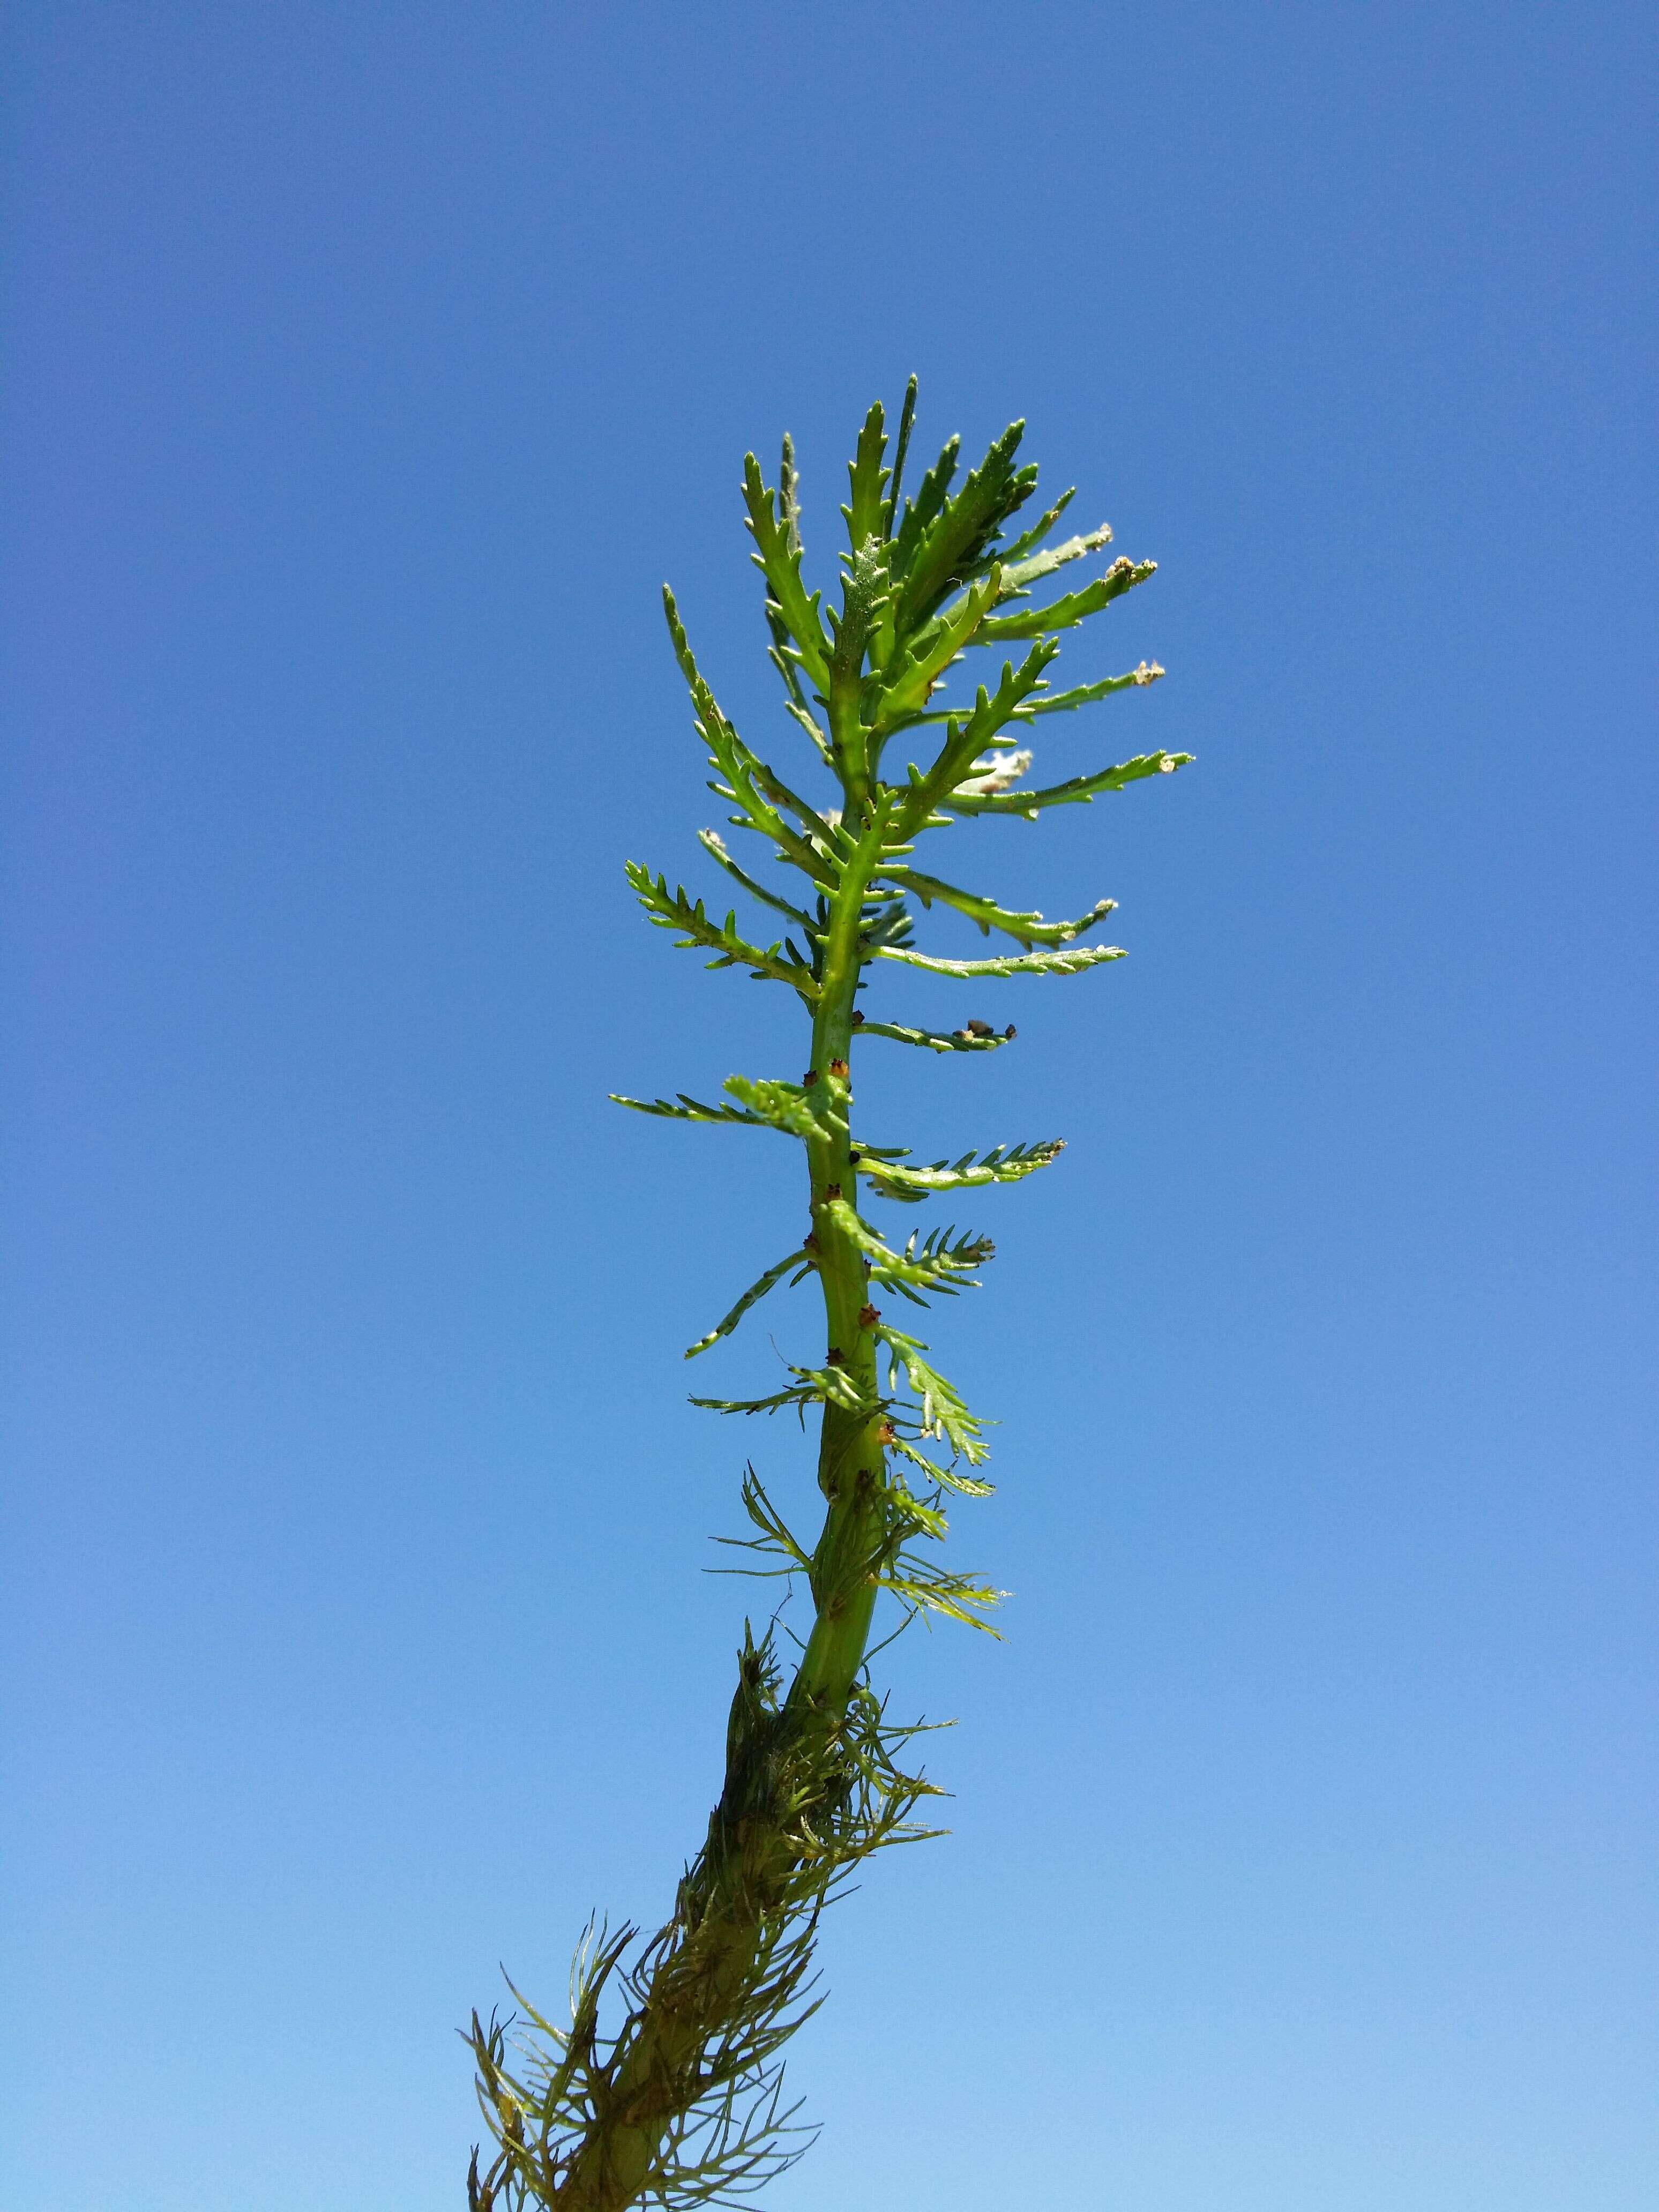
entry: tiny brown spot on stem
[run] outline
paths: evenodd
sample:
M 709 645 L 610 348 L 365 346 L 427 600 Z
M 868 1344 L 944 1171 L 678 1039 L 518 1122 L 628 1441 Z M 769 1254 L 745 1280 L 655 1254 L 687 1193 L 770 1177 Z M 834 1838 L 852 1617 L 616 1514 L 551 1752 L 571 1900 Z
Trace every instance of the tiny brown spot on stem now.
M 880 1318 L 879 1310 L 867 1304 L 860 1308 L 858 1318 L 860 1327 L 866 1328 L 873 1328 Z

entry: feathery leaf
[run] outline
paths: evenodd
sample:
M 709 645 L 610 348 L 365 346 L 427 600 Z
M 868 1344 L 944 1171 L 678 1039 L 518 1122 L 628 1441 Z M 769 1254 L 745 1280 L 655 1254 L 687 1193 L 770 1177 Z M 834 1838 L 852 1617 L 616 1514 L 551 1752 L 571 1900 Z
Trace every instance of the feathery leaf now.
M 656 1116 L 697 1122 L 729 1123 L 763 1127 L 783 1125 L 760 1114 L 729 1106 L 705 1104 L 681 1093 L 677 1104 L 664 1100 L 643 1101 L 620 1094 L 607 1094 L 611 1100 L 629 1109 Z
M 1077 625 L 1155 574 L 1158 563 L 1150 561 L 1135 563 L 1121 556 L 1101 576 L 1085 586 L 1042 607 L 1024 610 L 1013 615 L 991 617 L 982 624 L 979 641 L 988 645 L 1050 634 Z
M 1004 549 L 1001 557 L 1005 570 L 1019 562 L 1048 536 L 1074 497 L 1076 487 L 1070 487 L 1036 523 Z M 1104 542 L 1109 540 L 1110 532 L 1106 528 Z
M 665 876 L 653 877 L 645 865 L 628 861 L 624 869 L 633 890 L 655 925 L 680 933 L 674 940 L 683 949 L 712 949 L 717 957 L 707 963 L 710 968 L 744 965 L 759 979 L 786 982 L 811 1004 L 818 994 L 810 960 L 786 940 L 764 949 L 751 945 L 737 934 L 734 913 L 718 924 L 707 915 L 702 898 L 692 901 L 682 886 L 669 893 Z
M 1096 797 L 1121 790 L 1132 782 L 1161 773 L 1171 773 L 1194 759 L 1189 754 L 1159 751 L 1123 763 L 1094 774 L 1079 776 L 1056 786 L 994 795 L 970 796 L 955 791 L 939 803 L 951 812 L 964 814 L 1011 813 L 1035 819 L 1041 810 L 1058 805 L 1091 802 Z
M 970 472 L 958 494 L 945 501 L 936 516 L 922 528 L 912 548 L 902 546 L 902 563 L 895 560 L 894 576 L 902 580 L 897 612 L 901 632 L 927 618 L 950 591 L 968 580 L 1000 532 L 1003 523 L 1025 501 L 1036 484 L 1037 471 L 1033 465 L 1017 470 L 1013 460 L 1024 432 L 1024 422 L 1016 422 L 991 446 L 979 468 Z
M 815 919 L 780 896 L 763 888 L 732 859 L 718 832 L 706 829 L 697 831 L 698 841 L 723 869 L 733 877 L 754 898 L 794 921 L 811 939 L 815 934 Z
M 971 893 L 912 869 L 899 867 L 882 871 L 887 879 L 914 893 L 927 907 L 936 901 L 958 911 L 977 923 L 984 935 L 994 928 L 1027 946 L 1063 945 L 1098 924 L 1115 908 L 1115 901 L 1103 899 L 1086 915 L 1073 921 L 1047 922 L 1039 912 L 1025 913 L 1006 909 L 988 897 Z
M 721 1088 L 755 1119 L 805 1141 L 822 1133 L 823 1126 L 835 1126 L 837 1110 L 830 1101 L 825 1101 L 824 1123 L 820 1122 L 804 1086 L 774 1079 L 753 1079 L 735 1073 L 725 1079 Z
M 1017 1182 L 1054 1161 L 1064 1148 L 1064 1140 L 1043 1140 L 1028 1146 L 997 1146 L 981 1155 L 969 1152 L 953 1164 L 940 1160 L 926 1168 L 912 1168 L 894 1162 L 865 1159 L 859 1170 L 876 1194 L 911 1200 L 969 1188 Z
M 826 1203 L 824 1212 L 869 1260 L 872 1279 L 890 1285 L 902 1292 L 921 1291 L 931 1294 L 956 1295 L 963 1287 L 979 1287 L 972 1271 L 994 1256 L 994 1246 L 989 1238 L 964 1236 L 951 1242 L 951 1230 L 934 1230 L 924 1240 L 913 1234 L 902 1253 L 894 1251 L 845 1199 L 836 1199 Z
M 935 1437 L 950 1444 L 955 1454 L 974 1466 L 981 1465 L 989 1455 L 980 1419 L 970 1412 L 952 1384 L 920 1356 L 929 1348 L 926 1343 L 910 1338 L 890 1327 L 878 1326 L 873 1333 L 889 1350 L 894 1376 L 902 1371 L 921 1403 L 921 1434 Z
M 1012 549 L 1004 566 L 1004 588 L 1006 592 L 1018 592 L 1075 560 L 1099 550 L 1112 541 L 1111 526 L 1103 523 L 1093 531 L 1078 535 L 1058 546 L 1018 558 Z
M 1158 664 L 1142 661 L 1134 670 L 1033 701 L 1021 710 L 1015 719 L 1029 720 L 1042 714 L 1071 711 L 1127 690 L 1144 688 L 1160 679 L 1166 672 Z
M 662 586 L 665 612 L 676 655 L 691 692 L 698 731 L 708 749 L 711 763 L 726 780 L 715 788 L 744 808 L 739 824 L 772 839 L 792 862 L 820 883 L 832 883 L 835 878 L 826 849 L 830 842 L 827 825 L 805 802 L 796 799 L 746 746 L 721 711 L 697 668 L 671 588 Z M 805 839 L 778 814 L 774 800 L 780 799 L 803 819 L 810 834 Z
M 908 379 L 902 409 L 892 473 L 883 511 L 883 536 L 890 538 L 893 521 L 896 510 L 915 417 L 918 390 L 918 379 L 914 374 Z
M 684 1357 L 690 1360 L 733 1332 L 745 1314 L 780 1282 L 802 1267 L 802 1253 L 798 1248 L 769 1269 L 747 1289 L 716 1327 L 686 1349 Z
M 902 659 L 888 675 L 874 702 L 872 720 L 875 730 L 883 736 L 897 728 L 922 708 L 945 672 L 980 629 L 990 607 L 996 603 L 1000 592 L 999 573 L 994 568 L 988 577 L 971 585 L 959 600 L 912 640 Z
M 1018 976 L 1068 975 L 1126 956 L 1124 947 L 1079 945 L 1056 947 L 1020 955 L 997 956 L 978 960 L 951 960 L 935 957 L 903 947 L 883 946 L 878 957 L 902 962 L 933 973 L 968 980 Z
M 1028 698 L 1043 685 L 1043 671 L 1060 650 L 1055 641 L 1038 640 L 1018 668 L 1006 662 L 994 694 L 980 685 L 973 710 L 959 724 L 954 718 L 947 723 L 946 737 L 931 768 L 925 774 L 914 768 L 897 825 L 901 835 L 908 838 L 919 828 Z
M 892 1024 L 866 1022 L 858 1029 L 859 1036 L 878 1036 L 937 1052 L 980 1052 L 994 1050 L 1012 1039 L 1001 1034 L 988 1031 L 984 1035 L 964 1029 L 946 1034 Z
M 849 465 L 851 505 L 842 509 L 848 525 L 849 543 L 855 552 L 871 539 L 884 537 L 883 494 L 890 472 L 883 465 L 885 453 L 884 409 L 878 399 L 871 406 L 859 435 L 854 460 Z
M 754 558 L 766 576 L 778 614 L 808 675 L 822 688 L 826 684 L 827 641 L 820 616 L 820 593 L 807 594 L 801 576 L 802 548 L 793 513 L 781 523 L 775 511 L 773 493 L 765 486 L 758 462 L 753 453 L 744 456 L 744 495 L 750 527 L 757 549 Z

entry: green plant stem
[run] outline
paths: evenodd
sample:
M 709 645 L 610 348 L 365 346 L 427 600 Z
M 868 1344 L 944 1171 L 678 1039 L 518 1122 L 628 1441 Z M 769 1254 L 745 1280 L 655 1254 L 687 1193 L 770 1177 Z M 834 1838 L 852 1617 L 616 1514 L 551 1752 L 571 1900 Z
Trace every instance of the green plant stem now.
M 865 895 L 879 854 L 880 823 L 866 835 L 833 902 L 820 996 L 813 1026 L 812 1067 L 826 1100 L 819 1115 L 823 1135 L 808 1146 L 811 1206 L 830 1350 L 847 1369 L 866 1401 L 877 1397 L 876 1339 L 860 1316 L 868 1305 L 863 1254 L 825 1209 L 827 1195 L 854 1192 L 849 1079 L 830 1073 L 837 1066 L 849 1070 L 854 1000 L 862 967 L 858 938 Z M 829 1507 L 813 1561 L 811 1584 L 816 1618 L 787 1704 L 791 1711 L 817 1707 L 838 1718 L 862 1665 L 878 1587 L 874 1561 L 879 1547 L 881 1516 L 874 1490 L 885 1469 L 879 1416 L 865 1418 L 830 1403 L 823 1410 L 817 1480 Z
M 731 1744 L 722 1797 L 710 1821 L 709 1845 L 682 1893 L 680 1917 L 696 1934 L 704 1958 L 697 2003 L 678 2016 L 673 2007 L 645 2007 L 613 2075 L 618 2119 L 586 2145 L 562 2191 L 562 2202 L 596 2212 L 623 2212 L 640 2193 L 672 2118 L 655 2091 L 677 2082 L 726 2009 L 740 2005 L 751 1984 L 757 1951 L 797 1856 L 784 1823 L 746 1790 L 755 1746 L 740 1732 Z M 864 1662 L 878 1590 L 884 1523 L 878 1489 L 886 1468 L 879 1413 L 867 1417 L 830 1403 L 823 1411 L 817 1477 L 827 1507 L 810 1578 L 816 1619 L 775 1731 L 819 1752 L 840 1729 Z M 868 1306 L 863 1254 L 828 1212 L 827 1199 L 855 1189 L 848 1077 L 855 998 L 864 963 L 859 939 L 865 896 L 881 852 L 880 816 L 866 830 L 832 901 L 811 1045 L 812 1098 L 819 1133 L 808 1141 L 809 1197 L 830 1352 L 871 1401 L 877 1396 L 877 1340 L 860 1316 Z

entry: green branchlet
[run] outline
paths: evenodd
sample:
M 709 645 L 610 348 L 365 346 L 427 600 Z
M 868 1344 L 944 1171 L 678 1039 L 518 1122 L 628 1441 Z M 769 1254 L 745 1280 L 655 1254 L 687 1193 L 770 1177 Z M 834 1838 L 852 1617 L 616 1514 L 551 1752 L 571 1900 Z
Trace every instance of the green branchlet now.
M 1078 942 L 1112 910 L 1110 900 L 1059 923 L 913 866 L 915 844 L 964 816 L 1038 814 L 1178 769 L 1190 757 L 1161 750 L 1030 787 L 1030 746 L 998 750 L 1011 732 L 1158 678 L 1155 663 L 1056 693 L 1048 679 L 1061 640 L 1154 574 L 1154 563 L 1118 558 L 1087 583 L 1036 605 L 1031 587 L 1110 542 L 1106 526 L 1049 544 L 1071 491 L 1009 543 L 1005 535 L 1037 482 L 1014 423 L 959 484 L 954 438 L 909 495 L 902 489 L 916 399 L 911 380 L 890 468 L 883 407 L 870 409 L 851 465 L 838 607 L 805 583 L 795 455 L 787 438 L 776 488 L 748 456 L 742 489 L 785 708 L 836 787 L 829 805 L 804 797 L 741 738 L 699 671 L 672 593 L 664 589 L 667 625 L 718 794 L 736 809 L 728 819 L 803 881 L 788 898 L 738 863 L 714 830 L 699 833 L 704 850 L 746 896 L 791 925 L 784 937 L 759 942 L 646 866 L 629 862 L 627 878 L 650 921 L 720 966 L 789 986 L 811 1018 L 808 1065 L 799 1079 L 728 1077 L 722 1102 L 619 1099 L 647 1115 L 773 1130 L 805 1148 L 811 1225 L 803 1243 L 767 1267 L 685 1357 L 724 1340 L 775 1288 L 817 1277 L 825 1317 L 825 1346 L 758 1398 L 693 1400 L 726 1415 L 817 1411 L 821 1526 L 815 1540 L 793 1528 L 749 1467 L 741 1488 L 750 1536 L 724 1540 L 758 1562 L 732 1571 L 803 1580 L 813 1622 L 787 1687 L 769 1627 L 757 1644 L 746 1626 L 728 1724 L 724 1789 L 667 1923 L 653 1936 L 591 1927 L 573 1969 L 569 2027 L 557 2027 L 515 1991 L 519 2023 L 473 2020 L 470 2036 L 491 2155 L 468 2177 L 471 2212 L 617 2212 L 644 2202 L 673 2211 L 747 2195 L 799 2156 L 807 2138 L 781 2098 L 781 2048 L 816 2002 L 810 1978 L 819 1915 L 859 1865 L 880 1848 L 927 1833 L 911 1817 L 930 1785 L 899 1764 L 914 1729 L 894 1726 L 870 1685 L 866 1659 L 877 1598 L 984 1628 L 1000 1592 L 941 1562 L 946 1495 L 984 1497 L 985 1426 L 915 1339 L 884 1322 L 875 1297 L 890 1292 L 920 1306 L 971 1286 L 994 1249 L 987 1237 L 936 1228 L 895 1244 L 861 1213 L 860 1192 L 902 1204 L 1019 1181 L 1058 1158 L 1057 1140 L 994 1147 L 923 1166 L 854 1131 L 854 1041 L 875 1036 L 937 1052 L 996 1050 L 1015 1036 L 976 1018 L 950 1033 L 865 1018 L 856 1001 L 878 962 L 967 981 L 1073 975 L 1122 957 L 1121 947 Z M 969 960 L 917 950 L 915 922 L 939 904 L 1019 949 Z M 954 704 L 949 695 L 969 653 L 1025 648 Z M 927 746 L 896 776 L 884 757 L 899 738 Z

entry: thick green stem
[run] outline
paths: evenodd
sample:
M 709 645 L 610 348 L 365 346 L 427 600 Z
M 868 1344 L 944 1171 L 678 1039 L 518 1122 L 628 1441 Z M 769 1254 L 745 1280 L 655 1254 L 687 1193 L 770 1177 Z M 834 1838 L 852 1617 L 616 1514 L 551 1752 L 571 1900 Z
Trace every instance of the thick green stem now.
M 877 1396 L 877 1343 L 868 1321 L 867 1272 L 862 1253 L 825 1210 L 825 1198 L 856 1193 L 850 1121 L 850 1054 L 855 996 L 863 961 L 860 939 L 864 900 L 881 852 L 882 821 L 872 821 L 844 874 L 832 908 L 813 1030 L 813 1091 L 823 1088 L 823 1136 L 810 1146 L 811 1195 L 831 1364 L 843 1367 L 867 1401 Z M 813 1559 L 812 1593 L 817 1616 L 787 1702 L 793 1711 L 817 1711 L 838 1720 L 862 1664 L 878 1589 L 874 1561 L 884 1525 L 879 1497 L 884 1464 L 880 1416 L 861 1416 L 830 1404 L 823 1409 L 817 1476 L 829 1508 Z
M 733 1747 L 722 1800 L 712 1820 L 701 1893 L 682 1896 L 681 1916 L 696 1929 L 706 1961 L 702 2006 L 682 2020 L 647 2004 L 612 2076 L 617 2120 L 590 2144 L 568 2178 L 567 2200 L 597 2212 L 622 2212 L 640 2195 L 674 2112 L 662 2109 L 655 2085 L 674 2080 L 719 2026 L 723 2008 L 742 2002 L 775 1896 L 793 1869 L 793 1849 L 775 1825 L 765 1834 L 766 1811 L 735 1802 L 747 1746 Z M 855 1192 L 849 1060 L 855 997 L 863 963 L 860 933 L 865 896 L 880 856 L 883 830 L 880 818 L 869 823 L 833 897 L 812 1031 L 810 1097 L 820 1131 L 807 1144 L 815 1257 L 824 1301 L 828 1363 L 845 1370 L 866 1401 L 877 1396 L 877 1346 L 869 1319 L 866 1267 L 860 1249 L 836 1224 L 825 1200 Z M 880 1498 L 884 1465 L 881 1417 L 824 1406 L 817 1479 L 828 1505 L 810 1577 L 816 1620 L 777 1724 L 781 1730 L 827 1744 L 842 1723 L 864 1661 L 878 1589 L 877 1563 L 885 1522 Z M 726 1888 L 728 1869 L 743 1869 L 734 1893 Z

